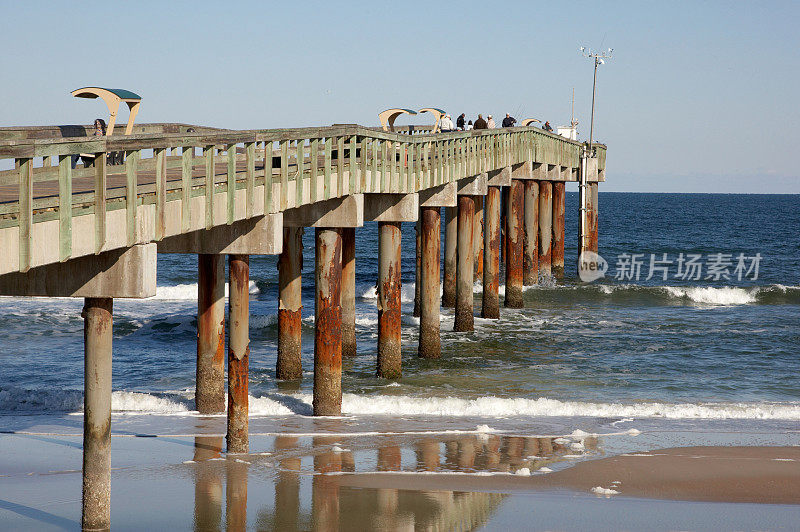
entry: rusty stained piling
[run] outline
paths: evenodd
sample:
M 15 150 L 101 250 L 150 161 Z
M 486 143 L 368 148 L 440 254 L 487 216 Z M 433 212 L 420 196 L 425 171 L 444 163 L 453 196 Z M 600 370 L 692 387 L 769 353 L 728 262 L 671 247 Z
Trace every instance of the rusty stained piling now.
M 524 194 L 524 224 L 523 247 L 523 286 L 537 285 L 539 268 L 538 249 L 539 190 L 539 182 L 532 180 L 526 180 Z
M 482 280 L 483 272 L 483 263 L 484 243 L 483 239 L 484 223 L 484 200 L 482 196 L 474 196 L 475 205 L 474 210 L 474 222 L 473 237 L 474 251 L 473 255 L 474 259 L 474 281 Z
M 510 187 L 506 186 L 501 188 L 501 240 L 500 259 L 501 263 L 504 263 L 507 250 L 507 239 L 508 233 L 507 226 L 508 198 L 510 190 Z
M 552 196 L 552 248 L 551 267 L 553 275 L 558 278 L 562 278 L 564 274 L 564 251 L 565 229 L 565 182 L 554 182 Z
M 474 330 L 473 299 L 474 269 L 473 265 L 474 255 L 473 232 L 474 226 L 473 220 L 475 202 L 471 196 L 463 195 L 458 197 L 458 229 L 457 265 L 456 306 L 455 310 L 454 331 L 461 332 Z
M 552 232 L 552 183 L 548 181 L 539 181 L 539 274 L 548 278 L 551 274 L 551 254 Z
M 458 237 L 458 207 L 445 207 L 445 238 L 444 271 L 443 284 L 442 307 L 451 308 L 455 306 L 456 298 L 457 247 Z
M 420 214 L 421 256 L 420 286 L 420 331 L 418 351 L 418 356 L 426 358 L 439 358 L 441 354 L 440 329 L 440 306 L 439 291 L 440 269 L 440 228 L 441 224 L 439 207 L 423 207 Z
M 416 243 L 415 258 L 415 287 L 413 313 L 413 317 L 419 317 L 421 314 L 420 304 L 421 290 L 421 270 L 422 266 L 421 249 L 422 242 L 421 229 L 422 208 L 420 208 L 420 214 L 419 218 L 415 224 L 415 239 Z
M 401 378 L 401 241 L 402 235 L 400 222 L 378 222 L 379 238 L 378 248 L 379 274 L 377 291 L 378 321 L 378 337 L 377 376 L 392 379 Z
M 499 260 L 501 233 L 500 224 L 501 212 L 501 192 L 500 187 L 489 186 L 486 198 L 484 212 L 484 255 L 482 304 L 481 317 L 489 319 L 499 319 Z
M 341 415 L 341 388 L 342 336 L 341 332 L 342 320 L 341 297 L 342 265 L 342 230 L 338 228 L 315 228 L 315 335 L 314 358 L 313 410 L 314 416 Z
M 355 357 L 357 352 L 355 326 L 355 270 L 356 266 L 355 259 L 355 228 L 342 228 L 342 273 L 341 296 L 342 318 L 342 357 Z
M 303 243 L 302 238 L 304 230 L 300 227 L 283 227 L 283 248 L 278 260 L 279 305 L 278 312 L 278 327 L 279 331 L 276 370 L 276 378 L 284 380 L 298 379 L 302 378 L 301 353 L 302 284 Z
M 248 389 L 249 357 L 249 255 L 229 255 L 229 318 L 228 381 L 227 438 L 227 453 L 247 453 L 249 449 L 248 434 L 249 421 L 248 417 L 249 401 Z
M 111 486 L 110 463 L 110 439 L 112 372 L 112 342 L 113 298 L 86 298 L 82 314 L 84 321 L 84 425 L 83 448 L 82 505 L 82 526 L 84 530 L 101 530 L 110 528 L 110 492 Z
M 522 288 L 523 276 L 523 261 L 524 183 L 514 178 L 509 189 L 506 218 L 507 236 L 506 271 L 506 283 L 504 306 L 508 308 L 523 308 Z
M 589 233 L 590 249 L 596 253 L 599 252 L 599 215 L 598 192 L 598 182 L 589 183 L 591 209 L 590 213 L 591 217 L 590 222 L 590 229 Z
M 225 255 L 198 254 L 198 298 L 196 388 L 195 400 L 198 413 L 205 414 L 220 413 L 225 412 Z

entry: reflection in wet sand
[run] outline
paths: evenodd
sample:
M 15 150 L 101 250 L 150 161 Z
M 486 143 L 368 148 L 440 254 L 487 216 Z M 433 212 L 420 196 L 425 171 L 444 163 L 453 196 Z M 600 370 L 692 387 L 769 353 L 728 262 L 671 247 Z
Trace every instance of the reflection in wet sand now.
M 563 460 L 579 445 L 586 449 L 597 449 L 597 439 L 587 437 L 578 443 L 561 439 L 476 434 L 442 439 L 386 436 L 355 452 L 345 448 L 341 438 L 336 436 L 316 436 L 311 439 L 291 436 L 276 436 L 271 456 L 222 454 L 222 437 L 196 437 L 194 457 L 195 505 L 194 530 L 220 530 L 223 522 L 222 484 L 225 480 L 225 503 L 224 522 L 227 530 L 247 529 L 248 493 L 248 476 L 254 484 L 250 488 L 253 493 L 264 489 L 264 475 L 274 486 L 274 505 L 255 509 L 255 524 L 258 530 L 286 531 L 308 529 L 323 531 L 347 529 L 396 530 L 474 530 L 487 522 L 506 496 L 502 494 L 463 491 L 380 488 L 362 488 L 342 485 L 343 475 L 349 472 L 447 473 L 507 473 L 526 474 L 553 462 Z M 313 463 L 313 470 L 303 469 L 303 463 Z M 301 488 L 310 483 L 310 492 Z

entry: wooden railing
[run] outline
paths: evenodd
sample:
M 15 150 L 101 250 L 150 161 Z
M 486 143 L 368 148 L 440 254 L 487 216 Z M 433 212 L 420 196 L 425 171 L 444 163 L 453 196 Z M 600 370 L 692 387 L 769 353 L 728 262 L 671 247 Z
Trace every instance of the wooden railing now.
M 60 138 L 10 138 L 0 130 L 0 164 L 0 192 L 0 246 L 7 251 L 9 238 L 18 238 L 19 264 L 13 271 L 27 271 L 32 265 L 31 258 L 36 224 L 58 220 L 58 261 L 73 257 L 73 219 L 94 214 L 94 253 L 109 249 L 106 214 L 121 209 L 125 210 L 126 237 L 112 246 L 132 245 L 142 240 L 137 228 L 140 205 L 154 205 L 155 215 L 154 241 L 167 237 L 166 203 L 180 200 L 180 232 L 192 231 L 191 218 L 202 214 L 207 228 L 349 194 L 364 193 L 411 193 L 484 172 L 530 161 L 574 173 L 579 166 L 582 144 L 530 127 L 429 134 L 418 130 L 390 133 L 354 125 L 318 128 L 237 131 L 227 130 L 138 134 L 127 136 Z M 192 213 L 192 197 L 207 196 L 202 213 Z M 224 197 L 225 220 L 215 219 L 215 202 Z M 598 146 L 598 171 L 605 171 L 605 146 Z M 75 160 L 86 153 L 86 165 Z M 244 190 L 242 205 L 237 191 Z

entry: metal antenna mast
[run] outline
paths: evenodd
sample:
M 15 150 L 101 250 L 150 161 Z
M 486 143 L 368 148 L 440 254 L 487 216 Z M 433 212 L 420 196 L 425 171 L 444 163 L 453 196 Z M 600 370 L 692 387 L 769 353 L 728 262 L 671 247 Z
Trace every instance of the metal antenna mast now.
M 590 49 L 582 46 L 580 50 L 584 57 L 591 58 L 594 64 L 593 86 L 589 141 L 582 154 L 581 180 L 579 186 L 581 209 L 581 237 L 579 255 L 586 249 L 586 240 L 587 236 L 586 225 L 587 199 L 586 189 L 587 185 L 588 158 L 595 158 L 595 152 L 593 148 L 593 130 L 595 103 L 597 71 L 598 66 L 602 64 L 607 60 L 612 58 L 613 49 L 609 47 L 606 51 L 598 52 L 594 52 Z

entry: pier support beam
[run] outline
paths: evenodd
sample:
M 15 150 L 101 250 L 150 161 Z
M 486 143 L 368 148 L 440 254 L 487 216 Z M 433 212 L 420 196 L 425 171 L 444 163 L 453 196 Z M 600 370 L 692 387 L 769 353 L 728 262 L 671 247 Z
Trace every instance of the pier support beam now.
M 484 200 L 483 196 L 474 196 L 475 204 L 474 227 L 473 233 L 474 253 L 474 281 L 481 280 L 483 275 L 483 264 L 484 242 L 483 236 L 484 226 Z
M 551 266 L 553 275 L 558 278 L 562 278 L 564 274 L 564 251 L 565 229 L 565 182 L 553 182 L 552 217 L 552 251 Z
M 483 286 L 481 318 L 499 319 L 499 258 L 501 234 L 500 226 L 501 210 L 501 187 L 489 186 L 487 193 L 484 210 L 484 249 Z
M 196 387 L 195 401 L 198 412 L 203 414 L 222 413 L 225 409 L 225 256 L 214 254 L 198 254 L 198 297 Z
M 318 416 L 332 415 L 337 416 L 341 414 L 341 369 L 342 339 L 341 330 L 342 322 L 341 297 L 342 262 L 342 230 L 337 228 L 316 228 L 315 237 L 315 336 L 313 402 L 313 415 Z
M 227 453 L 247 453 L 249 449 L 248 429 L 249 425 L 249 389 L 249 259 L 249 255 L 229 255 L 229 321 L 230 325 L 228 359 L 228 398 L 227 421 Z
M 463 195 L 458 197 L 457 271 L 456 300 L 454 331 L 470 331 L 474 330 L 473 300 L 474 268 L 473 264 L 474 254 L 473 234 L 474 226 L 474 209 L 475 203 L 472 196 Z
M 439 207 L 422 207 L 420 220 L 421 252 L 421 259 L 417 269 L 420 273 L 420 331 L 418 351 L 418 356 L 426 358 L 439 358 L 441 354 L 440 331 L 440 302 L 439 295 L 440 265 L 440 230 L 441 224 Z
M 552 183 L 549 181 L 539 181 L 539 273 L 548 278 L 551 274 L 551 253 L 552 231 Z
M 538 250 L 539 195 L 539 182 L 532 180 L 525 180 L 524 217 L 523 260 L 523 285 L 528 286 L 537 284 L 539 271 Z
M 458 239 L 458 206 L 454 207 L 445 207 L 445 240 L 444 269 L 442 307 L 451 308 L 455 306 L 456 298 L 457 245 Z
M 302 275 L 303 249 L 302 238 L 304 231 L 302 227 L 283 227 L 283 248 L 278 260 L 278 278 L 279 290 L 278 327 L 279 331 L 276 370 L 276 378 L 284 380 L 298 379 L 302 377 L 301 354 L 302 283 Z
M 342 357 L 355 357 L 357 352 L 355 326 L 355 270 L 356 266 L 355 257 L 355 228 L 342 228 L 342 276 L 341 295 L 342 317 Z
M 378 228 L 379 234 L 378 250 L 379 274 L 377 291 L 378 319 L 378 335 L 377 376 L 392 379 L 400 378 L 402 373 L 401 360 L 401 241 L 402 235 L 400 222 L 379 222 Z
M 83 451 L 82 529 L 87 530 L 97 530 L 110 529 L 110 491 L 111 487 L 110 468 L 110 432 L 111 414 L 113 298 L 86 298 L 82 315 L 84 319 L 84 426 Z
M 508 248 L 506 254 L 506 285 L 504 306 L 510 308 L 520 308 L 524 306 L 522 293 L 523 275 L 523 243 L 524 201 L 524 183 L 517 179 L 513 179 L 509 190 L 507 206 L 507 240 Z

